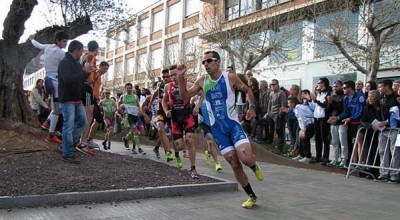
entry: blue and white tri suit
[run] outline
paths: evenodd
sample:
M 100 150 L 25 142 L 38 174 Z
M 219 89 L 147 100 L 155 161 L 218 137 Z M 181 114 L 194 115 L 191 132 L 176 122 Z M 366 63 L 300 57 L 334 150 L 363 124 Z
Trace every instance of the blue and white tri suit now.
M 235 92 L 231 88 L 229 82 L 228 73 L 223 72 L 217 81 L 212 80 L 208 74 L 205 76 L 203 88 L 205 96 L 204 102 L 206 103 L 208 115 L 209 115 L 211 130 L 217 143 L 217 145 L 222 155 L 226 154 L 228 152 L 233 150 L 244 143 L 250 143 L 247 136 L 239 122 L 235 102 Z

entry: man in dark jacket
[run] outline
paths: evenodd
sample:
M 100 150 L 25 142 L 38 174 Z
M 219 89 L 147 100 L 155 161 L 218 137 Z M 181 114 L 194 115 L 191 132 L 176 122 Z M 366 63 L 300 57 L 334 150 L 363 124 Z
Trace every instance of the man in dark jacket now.
M 63 161 L 76 164 L 81 162 L 75 158 L 74 151 L 74 146 L 79 140 L 79 138 L 86 123 L 86 115 L 81 99 L 83 82 L 87 77 L 88 73 L 94 69 L 89 62 L 82 68 L 79 62 L 79 58 L 81 57 L 83 49 L 83 44 L 75 40 L 70 43 L 68 47 L 68 51 L 65 56 L 60 62 L 58 69 L 58 78 L 59 82 L 58 86 L 59 92 L 59 101 L 61 110 L 63 114 L 63 128 L 62 137 L 63 141 L 62 146 L 62 155 Z
M 330 127 L 331 135 L 332 139 L 330 144 L 333 146 L 334 152 L 333 160 L 327 165 L 331 167 L 340 166 L 338 167 L 343 168 L 347 159 L 348 151 L 348 146 L 347 137 L 348 127 L 341 121 L 336 121 L 336 123 L 332 123 Z M 333 84 L 334 92 L 334 96 L 328 96 L 328 105 L 325 112 L 331 112 L 331 116 L 336 117 L 343 112 L 344 104 L 343 102 L 344 98 L 343 84 L 340 80 L 336 80 Z M 341 157 L 340 165 L 339 162 L 339 157 Z M 341 156 L 340 154 L 341 151 Z
M 398 131 L 395 129 L 389 129 L 393 127 L 391 127 L 389 122 L 390 116 L 390 109 L 395 106 L 397 106 L 397 101 L 398 95 L 393 92 L 392 87 L 393 83 L 389 80 L 383 80 L 379 85 L 379 91 L 381 95 L 380 102 L 382 106 L 381 110 L 378 116 L 378 125 L 383 128 L 387 128 L 385 130 L 381 131 L 381 135 L 379 137 L 379 143 L 378 148 L 381 162 L 380 167 L 385 167 L 380 170 L 380 176 L 375 180 L 382 182 L 386 182 L 397 183 L 399 171 L 390 171 L 386 168 L 392 168 L 399 169 L 400 163 L 400 154 L 398 150 L 396 151 L 394 155 L 391 155 L 394 149 Z M 396 128 L 396 126 L 392 128 Z

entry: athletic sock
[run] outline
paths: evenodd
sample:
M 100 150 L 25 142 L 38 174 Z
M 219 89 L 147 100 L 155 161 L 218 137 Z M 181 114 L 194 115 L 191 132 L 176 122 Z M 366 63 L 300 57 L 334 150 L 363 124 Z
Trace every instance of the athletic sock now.
M 250 184 L 249 182 L 244 188 L 243 186 L 243 188 L 246 193 L 247 194 L 252 197 L 256 197 L 256 196 L 253 190 L 252 189 L 251 185 Z
M 140 141 L 139 137 L 140 136 L 134 135 L 133 139 L 135 143 L 135 144 L 139 149 L 140 147 Z

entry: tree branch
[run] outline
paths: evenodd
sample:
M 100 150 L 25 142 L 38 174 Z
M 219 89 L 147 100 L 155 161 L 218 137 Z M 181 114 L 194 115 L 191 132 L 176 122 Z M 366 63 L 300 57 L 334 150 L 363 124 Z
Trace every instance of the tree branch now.
M 73 39 L 81 35 L 88 33 L 88 31 L 94 29 L 89 17 L 82 17 L 70 23 L 69 23 L 67 27 L 61 26 L 57 26 L 47 27 L 39 31 L 35 35 L 35 39 L 41 43 L 50 44 L 54 43 L 54 36 L 56 32 L 62 30 L 68 33 L 70 39 Z M 28 39 L 26 42 L 22 43 L 18 46 L 21 59 L 21 62 L 28 62 L 38 54 L 40 50 L 36 49 Z
M 356 69 L 364 74 L 366 74 L 369 72 L 364 68 L 354 59 L 353 58 L 344 48 L 342 44 L 338 38 L 337 37 L 333 37 L 332 39 L 334 44 L 335 44 L 343 55 L 350 63 L 356 67 Z
M 35 0 L 13 0 L 12 5 L 11 3 L 10 9 L 6 18 L 3 24 L 4 28 L 2 35 L 5 42 L 9 44 L 17 44 L 21 36 L 23 35 L 25 28 L 24 24 L 30 17 L 34 7 L 39 3 Z

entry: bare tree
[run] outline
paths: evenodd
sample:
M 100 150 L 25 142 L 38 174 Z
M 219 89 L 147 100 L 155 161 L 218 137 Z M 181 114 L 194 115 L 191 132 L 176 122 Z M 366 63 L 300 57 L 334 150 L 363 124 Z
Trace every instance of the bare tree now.
M 384 70 L 396 70 L 400 69 L 399 63 L 400 53 L 398 45 L 400 34 L 399 26 L 400 22 L 400 15 L 398 12 L 400 8 L 400 0 L 385 0 L 381 1 L 371 0 L 344 0 L 342 1 L 330 1 L 324 4 L 315 4 L 310 14 L 315 22 L 315 36 L 308 38 L 316 43 L 317 50 L 316 57 L 322 57 L 337 54 L 341 54 L 347 62 L 343 62 L 343 60 L 334 58 L 329 61 L 328 66 L 333 72 L 343 72 L 351 70 L 355 70 L 365 74 L 368 80 L 376 80 L 378 72 Z
M 205 9 L 204 22 L 200 23 L 202 32 L 201 36 L 206 42 L 227 52 L 230 64 L 237 64 L 242 71 L 254 68 L 267 57 L 271 56 L 270 64 L 277 65 L 289 60 L 295 60 L 301 58 L 301 38 L 302 34 L 301 29 L 302 25 L 299 21 L 302 17 L 303 9 L 299 9 L 296 13 L 290 11 L 272 16 L 266 16 L 269 9 L 265 10 L 260 10 L 250 15 L 239 17 L 239 11 L 232 10 L 222 16 L 216 15 L 215 11 L 220 11 L 219 4 L 213 4 L 209 6 L 215 9 Z M 254 7 L 261 9 L 260 1 L 256 1 L 257 3 Z M 291 5 L 291 1 L 284 4 Z
M 24 32 L 24 25 L 31 15 L 35 7 L 38 3 L 37 0 L 13 0 L 6 18 L 3 24 L 4 28 L 2 35 L 3 39 L 0 42 L 0 119 L 7 119 L 26 123 L 30 125 L 37 126 L 38 122 L 31 109 L 28 101 L 23 91 L 22 78 L 25 66 L 29 61 L 39 53 L 38 49 L 34 48 L 30 41 L 19 43 L 20 39 Z M 63 26 L 56 25 L 44 28 L 35 34 L 35 39 L 43 43 L 53 43 L 53 37 L 56 31 L 63 30 L 67 32 L 72 39 L 83 34 L 93 29 L 93 25 L 91 21 L 92 12 L 102 13 L 101 9 L 116 7 L 117 5 L 113 4 L 109 5 L 111 1 L 82 0 L 84 1 L 62 0 L 60 1 L 51 1 L 64 9 L 61 14 L 65 22 Z M 81 8 L 77 7 L 76 2 L 82 3 Z M 97 9 L 92 11 L 91 9 Z

